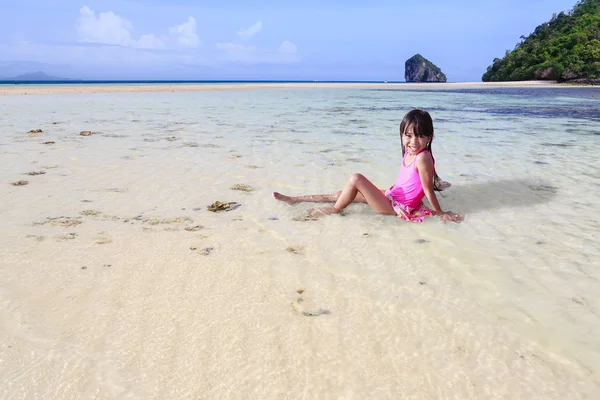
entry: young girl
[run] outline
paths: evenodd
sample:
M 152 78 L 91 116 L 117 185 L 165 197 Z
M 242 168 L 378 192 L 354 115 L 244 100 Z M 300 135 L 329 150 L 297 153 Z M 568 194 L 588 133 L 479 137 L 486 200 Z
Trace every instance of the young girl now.
M 372 209 L 381 214 L 388 215 L 396 215 L 405 220 L 413 222 L 422 222 L 426 216 L 439 215 L 442 221 L 460 222 L 462 217 L 450 211 L 445 212 L 441 208 L 434 192 L 434 184 L 440 179 L 435 172 L 434 161 L 431 151 L 431 143 L 434 135 L 433 122 L 428 112 L 416 109 L 407 113 L 400 124 L 400 132 L 403 158 L 398 178 L 395 184 L 387 190 L 381 190 L 361 174 L 355 174 L 350 177 L 342 191 L 333 194 L 298 196 L 294 197 L 283 195 L 277 192 L 272 193 L 275 199 L 291 204 L 295 204 L 299 202 L 335 202 L 332 207 L 317 208 L 310 210 L 309 215 L 317 217 L 324 215 L 341 213 L 351 202 L 366 202 Z M 423 205 L 422 199 L 424 195 L 432 206 L 433 211 Z

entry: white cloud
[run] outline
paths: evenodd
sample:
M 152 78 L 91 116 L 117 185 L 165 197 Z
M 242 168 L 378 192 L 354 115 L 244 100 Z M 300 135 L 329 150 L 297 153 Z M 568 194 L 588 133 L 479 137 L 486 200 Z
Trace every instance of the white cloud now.
M 234 43 L 217 43 L 216 47 L 219 53 L 218 59 L 223 61 L 234 62 L 239 62 L 251 64 L 266 63 L 275 64 L 290 63 L 299 61 L 300 59 L 298 55 L 297 46 L 293 43 L 289 41 L 283 41 L 277 51 L 262 49 L 242 44 Z
M 192 17 L 188 17 L 187 21 L 179 25 L 170 28 L 169 31 L 171 35 L 176 40 L 177 46 L 187 48 L 197 48 L 200 44 L 200 40 L 196 32 L 196 20 Z
M 80 14 L 75 26 L 81 42 L 112 44 L 124 46 L 131 46 L 134 41 L 131 36 L 133 28 L 132 24 L 127 20 L 120 17 L 112 12 L 100 12 L 97 17 L 95 12 L 85 5 L 80 10 Z
M 289 41 L 285 41 L 281 43 L 281 44 L 278 51 L 281 53 L 290 54 L 297 54 L 297 46 L 293 43 Z
M 128 20 L 110 11 L 96 13 L 87 6 L 83 6 L 80 10 L 80 14 L 76 24 L 76 28 L 79 41 L 89 43 L 116 45 L 144 49 L 164 49 L 169 47 L 186 48 L 197 48 L 200 44 L 200 40 L 196 32 L 196 20 L 192 17 L 188 17 L 188 20 L 179 25 L 169 28 L 169 37 L 162 35 L 157 35 L 150 33 L 141 35 L 138 39 L 134 38 L 133 33 L 133 24 Z
M 242 40 L 247 41 L 254 36 L 259 33 L 262 29 L 262 21 L 258 21 L 247 29 L 244 29 L 237 32 L 238 35 Z
M 4 60 L 27 60 L 51 64 L 58 60 L 72 66 L 84 76 L 89 71 L 97 71 L 98 77 L 110 70 L 140 70 L 149 75 L 156 70 L 166 71 L 187 66 L 214 68 L 230 64 L 286 64 L 300 61 L 297 46 L 290 41 L 283 41 L 275 48 L 260 48 L 241 41 L 234 43 L 215 43 L 210 46 L 203 46 L 197 33 L 197 22 L 193 17 L 189 17 L 180 24 L 165 28 L 162 34 L 151 33 L 135 34 L 134 26 L 129 20 L 113 12 L 96 12 L 87 6 L 82 6 L 75 24 L 77 43 L 47 44 L 37 43 L 20 40 L 9 43 L 0 43 L 0 53 Z M 263 22 L 259 21 L 247 29 L 237 33 L 248 40 L 261 31 Z
M 159 38 L 152 34 L 146 34 L 141 36 L 139 40 L 133 44 L 132 48 L 133 47 L 144 49 L 160 49 L 165 48 L 165 44 L 163 39 Z
M 300 61 L 300 59 L 297 48 L 295 44 L 287 40 L 282 42 L 278 50 L 280 60 L 287 63 L 291 63 Z
M 235 43 L 217 43 L 216 46 L 219 52 L 219 58 L 225 61 L 229 61 L 250 63 L 254 63 L 256 58 L 255 54 L 257 50 L 253 47 Z

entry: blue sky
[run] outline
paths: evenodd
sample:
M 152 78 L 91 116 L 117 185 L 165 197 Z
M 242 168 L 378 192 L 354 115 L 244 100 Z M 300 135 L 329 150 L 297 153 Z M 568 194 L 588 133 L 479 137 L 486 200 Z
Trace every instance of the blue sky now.
M 337 1 L 270 1 L 114 0 L 20 0 L 4 2 L 0 16 L 0 78 L 40 70 L 49 74 L 75 79 L 249 79 L 272 80 L 404 80 L 404 61 L 418 52 L 439 66 L 451 81 L 480 81 L 482 75 L 495 57 L 502 57 L 506 50 L 514 48 L 521 35 L 528 35 L 540 24 L 549 20 L 553 13 L 571 10 L 577 0 L 451 0 L 405 1 L 401 0 Z

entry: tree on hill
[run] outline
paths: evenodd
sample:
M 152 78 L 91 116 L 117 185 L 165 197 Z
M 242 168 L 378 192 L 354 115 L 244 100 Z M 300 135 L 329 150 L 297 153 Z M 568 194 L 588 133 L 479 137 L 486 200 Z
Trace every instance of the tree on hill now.
M 512 51 L 506 51 L 504 58 L 495 58 L 482 77 L 482 81 L 505 81 L 532 80 L 536 79 L 566 81 L 576 79 L 600 79 L 600 0 L 580 0 L 569 13 L 561 12 L 552 16 L 551 20 L 540 25 L 527 37 L 521 36 L 521 40 Z

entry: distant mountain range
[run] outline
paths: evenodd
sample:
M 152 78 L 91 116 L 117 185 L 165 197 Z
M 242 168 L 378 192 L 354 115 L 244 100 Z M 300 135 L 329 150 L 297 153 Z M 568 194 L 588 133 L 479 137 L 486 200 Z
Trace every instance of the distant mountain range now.
M 27 73 L 13 77 L 7 78 L 0 78 L 0 81 L 65 81 L 70 79 L 64 78 L 52 76 L 48 75 L 41 71 L 31 73 Z

